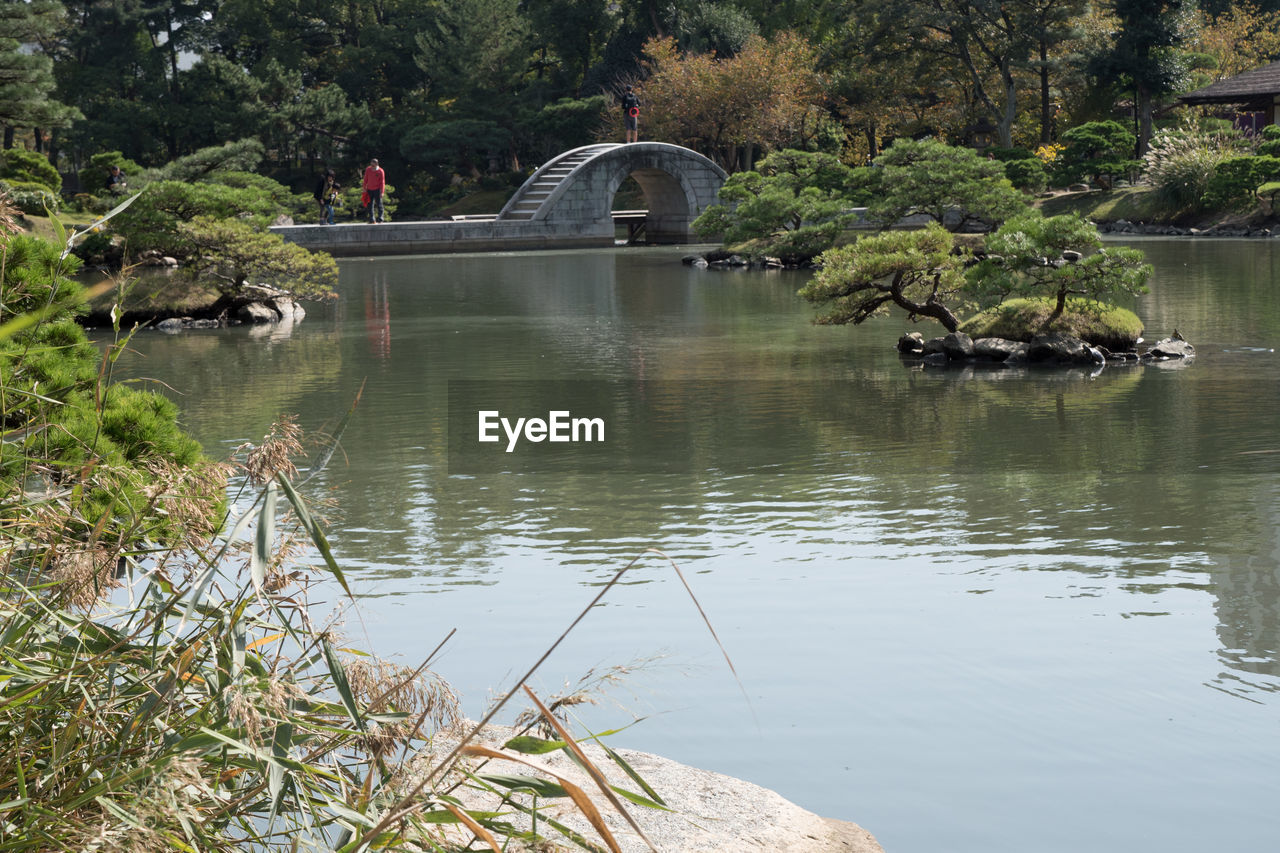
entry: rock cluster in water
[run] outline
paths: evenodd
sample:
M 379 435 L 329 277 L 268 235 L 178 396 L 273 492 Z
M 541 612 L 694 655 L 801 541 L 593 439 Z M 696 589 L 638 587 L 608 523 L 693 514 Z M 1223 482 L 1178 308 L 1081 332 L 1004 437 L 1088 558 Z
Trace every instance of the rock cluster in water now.
M 1185 227 L 1163 224 L 1134 223 L 1123 219 L 1110 222 L 1097 222 L 1098 231 L 1102 233 L 1163 236 L 1247 237 L 1280 237 L 1280 227 L 1276 228 L 1261 226 L 1235 225 L 1220 224 L 1205 228 Z
M 246 286 L 244 294 L 219 299 L 215 304 L 200 312 L 198 316 L 176 316 L 163 319 L 154 325 L 160 332 L 175 333 L 188 329 L 217 328 L 245 324 L 297 324 L 306 316 L 305 309 L 285 291 L 263 286 Z
M 1162 340 L 1142 351 L 1113 352 L 1064 333 L 1049 333 L 1034 336 L 1029 342 L 1014 341 L 1001 338 L 981 338 L 975 341 L 966 334 L 957 332 L 926 340 L 918 331 L 902 335 L 897 344 L 897 349 L 903 356 L 920 359 L 924 365 L 941 367 L 953 364 L 984 363 L 1011 366 L 1041 365 L 1048 366 L 1104 365 L 1110 362 L 1129 362 L 1133 363 L 1194 358 L 1195 348 L 1175 332 L 1174 336 Z
M 753 258 L 719 249 L 708 251 L 705 255 L 688 255 L 681 260 L 684 265 L 702 269 L 712 268 L 719 269 L 782 269 L 815 268 L 811 258 L 786 260 L 781 258 L 768 256 Z

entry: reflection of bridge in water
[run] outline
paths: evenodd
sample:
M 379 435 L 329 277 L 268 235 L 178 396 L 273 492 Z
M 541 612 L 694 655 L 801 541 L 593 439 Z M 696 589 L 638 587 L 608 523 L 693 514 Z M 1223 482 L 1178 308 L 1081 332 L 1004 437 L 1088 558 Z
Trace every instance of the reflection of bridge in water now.
M 538 169 L 496 215 L 458 217 L 451 220 L 367 224 L 274 226 L 271 230 L 292 242 L 339 256 L 353 256 L 614 246 L 618 224 L 627 224 L 630 239 L 642 234 L 648 243 L 690 243 L 690 224 L 715 200 L 727 174 L 704 156 L 686 148 L 663 143 L 646 142 L 627 144 L 608 143 L 587 146 L 562 153 Z M 628 177 L 634 178 L 644 195 L 646 210 L 613 212 L 612 203 L 619 188 Z

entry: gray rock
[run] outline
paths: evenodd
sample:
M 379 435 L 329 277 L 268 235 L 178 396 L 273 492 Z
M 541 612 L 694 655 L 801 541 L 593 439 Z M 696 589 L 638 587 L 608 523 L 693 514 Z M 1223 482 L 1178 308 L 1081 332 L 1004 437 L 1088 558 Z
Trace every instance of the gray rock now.
M 165 256 L 160 259 L 161 264 L 166 267 L 175 268 L 179 266 L 179 263 L 176 258 L 169 256 Z
M 1012 358 L 1025 361 L 1028 348 L 1027 343 L 1000 338 L 982 338 L 973 342 L 974 356 L 981 359 L 999 362 L 1006 362 Z
M 1148 352 L 1152 358 L 1191 358 L 1195 356 L 1195 349 L 1188 341 L 1172 338 L 1166 338 L 1153 345 Z
M 940 366 L 944 367 L 948 365 L 950 361 L 945 352 L 938 351 L 925 354 L 923 358 L 923 363 L 927 366 Z
M 156 324 L 155 328 L 160 331 L 171 334 L 175 334 L 181 331 L 184 327 L 183 321 L 175 317 L 171 317 L 162 320 Z
M 281 297 L 275 299 L 268 303 L 277 313 L 281 322 L 299 322 L 306 317 L 306 313 L 302 306 L 295 300 Z
M 279 321 L 280 315 L 272 308 L 257 302 L 251 302 L 240 306 L 237 311 L 237 319 L 244 323 L 273 323 Z
M 627 810 L 656 848 L 671 853 L 849 853 L 884 853 L 872 834 L 853 823 L 823 818 L 799 807 L 774 792 L 743 780 L 687 766 L 656 755 L 618 748 L 615 752 L 665 800 L 670 811 L 627 805 Z M 613 808 L 609 807 L 588 774 L 561 751 L 533 757 L 516 755 L 550 771 L 541 773 L 522 763 L 492 758 L 484 767 L 485 773 L 538 776 L 551 780 L 550 773 L 569 779 L 599 805 L 600 814 L 624 853 L 642 853 L 651 849 Z M 413 760 L 406 785 L 441 759 L 458 742 L 459 735 L 441 733 Z M 529 825 L 498 796 L 463 786 L 453 792 L 469 810 L 508 810 L 514 823 Z M 608 783 L 634 791 L 635 783 L 596 745 L 581 744 L 591 763 L 602 772 Z M 561 807 L 552 806 L 556 818 L 589 839 L 599 839 L 595 831 L 577 809 L 567 804 Z M 497 750 L 516 732 L 511 729 L 491 725 L 476 740 L 490 749 Z M 447 829 L 462 843 L 473 840 L 462 829 Z M 527 804 L 527 796 L 515 795 Z
M 1094 358 L 1089 346 L 1079 339 L 1064 333 L 1055 332 L 1047 334 L 1034 336 L 1028 347 L 1028 360 L 1034 363 L 1074 364 L 1095 364 Z
M 203 329 L 218 328 L 220 325 L 219 320 L 206 318 L 193 320 L 187 325 L 188 328 L 197 329 Z
M 705 258 L 698 258 L 693 261 L 691 265 L 696 268 L 701 269 L 706 269 L 710 266 Z
M 1071 184 L 1068 188 L 1068 192 L 1086 192 L 1090 190 L 1089 185 L 1081 183 Z
M 950 360 L 964 360 L 974 357 L 974 342 L 966 333 L 954 332 L 941 337 L 931 339 L 925 342 L 923 350 L 925 355 L 938 352 L 944 353 Z
M 901 353 L 922 353 L 924 346 L 924 340 L 922 334 L 918 332 L 912 332 L 904 334 L 900 337 L 897 343 L 897 350 Z
M 1080 252 L 1072 250 L 1064 250 L 1062 253 L 1062 259 L 1068 262 L 1074 263 L 1082 259 L 1083 255 Z

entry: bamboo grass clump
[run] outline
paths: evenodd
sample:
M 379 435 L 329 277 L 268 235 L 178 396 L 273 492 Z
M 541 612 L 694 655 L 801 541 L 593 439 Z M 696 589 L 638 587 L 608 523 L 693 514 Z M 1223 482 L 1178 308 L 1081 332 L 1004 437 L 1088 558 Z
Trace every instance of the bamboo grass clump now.
M 545 705 L 524 685 L 557 646 L 635 563 L 622 568 L 485 718 L 464 735 L 455 694 L 429 667 L 435 652 L 413 669 L 341 645 L 333 629 L 314 623 L 307 596 L 316 583 L 352 594 L 321 527 L 294 482 L 300 435 L 292 419 L 281 420 L 259 446 L 247 447 L 239 466 L 143 460 L 129 474 L 139 499 L 92 504 L 107 511 L 86 513 L 86 498 L 121 474 L 90 452 L 76 466 L 58 465 L 31 437 L 55 428 L 32 420 L 29 400 L 59 401 L 21 386 L 23 348 L 0 351 L 0 461 L 18 473 L 0 503 L 0 850 L 176 851 L 456 851 L 480 844 L 494 851 L 546 847 L 545 837 L 585 850 L 620 850 L 600 811 L 615 810 L 651 848 L 623 801 L 660 810 L 663 800 L 615 753 L 606 749 L 640 791 L 611 787 L 555 715 L 576 698 Z M 501 749 L 473 744 L 473 737 L 523 687 L 551 741 L 518 737 Z M 505 757 L 537 770 L 536 755 L 555 748 L 568 752 L 595 784 L 590 794 L 562 777 L 485 775 L 482 760 Z M 61 287 L 56 269 L 39 317 L 0 315 L 0 344 L 16 340 L 52 315 Z M 129 340 L 118 335 L 102 359 L 88 412 L 102 418 L 114 393 L 109 369 Z M 599 837 L 588 838 L 541 812 L 548 799 L 570 801 Z M 409 763 L 446 730 L 454 747 L 422 773 Z M 484 810 L 467 807 L 466 790 L 499 794 L 500 807 Z M 231 503 L 248 507 L 231 517 L 222 494 L 235 469 L 244 483 Z M 304 551 L 318 562 L 316 570 L 294 563 Z M 516 795 L 535 791 L 532 804 Z M 6 223 L 0 198 L 0 237 Z
M 440 730 L 457 731 L 458 703 L 451 689 L 424 665 L 411 669 L 339 646 L 332 630 L 312 625 L 306 594 L 320 580 L 314 572 L 284 570 L 281 543 L 305 536 L 320 555 L 331 581 L 347 586 L 303 499 L 280 471 L 203 551 L 147 553 L 104 550 L 76 552 L 70 569 L 41 578 L 8 560 L 0 593 L 0 848 L 16 850 L 457 850 L 476 838 L 495 851 L 514 840 L 536 845 L 546 831 L 584 849 L 620 850 L 600 815 L 601 808 L 626 809 L 609 785 L 591 795 L 563 779 L 544 784 L 531 775 L 526 784 L 571 802 L 601 834 L 595 842 L 548 818 L 517 824 L 510 818 L 546 807 L 523 805 L 509 792 L 499 810 L 468 810 L 458 786 L 492 790 L 494 783 L 462 762 L 477 756 L 525 761 L 528 737 L 505 751 L 462 742 L 454 754 L 432 767 L 430 783 L 406 783 L 405 767 Z M 542 722 L 556 732 L 554 747 L 580 752 L 564 727 L 530 692 Z M 627 800 L 661 808 L 660 797 L 628 791 Z M 121 560 L 130 568 L 123 577 L 115 569 Z

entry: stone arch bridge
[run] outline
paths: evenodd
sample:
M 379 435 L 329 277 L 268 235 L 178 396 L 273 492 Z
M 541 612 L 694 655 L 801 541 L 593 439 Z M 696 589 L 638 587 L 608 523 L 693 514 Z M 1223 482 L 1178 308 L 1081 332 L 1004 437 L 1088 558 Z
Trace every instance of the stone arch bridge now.
M 458 217 L 453 220 L 362 224 L 276 226 L 270 230 L 295 243 L 339 256 L 377 255 L 607 246 L 614 245 L 618 221 L 625 221 L 649 243 L 684 243 L 692 241 L 691 224 L 704 209 L 714 203 L 727 175 L 721 168 L 695 151 L 666 143 L 644 142 L 625 144 L 610 143 L 585 146 L 562 153 L 538 169 L 496 215 Z M 618 214 L 611 210 L 616 193 L 627 178 L 634 177 L 644 196 L 646 209 Z

